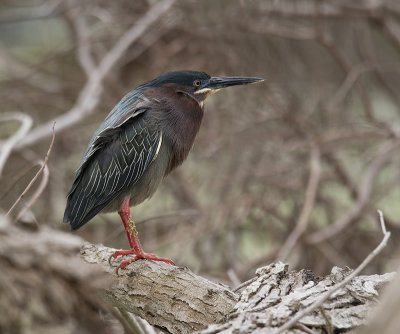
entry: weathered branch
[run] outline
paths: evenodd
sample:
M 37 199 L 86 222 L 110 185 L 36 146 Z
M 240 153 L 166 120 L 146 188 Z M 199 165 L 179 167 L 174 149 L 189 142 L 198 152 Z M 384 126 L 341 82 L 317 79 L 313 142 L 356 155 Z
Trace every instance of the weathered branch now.
M 301 326 L 316 333 L 322 333 L 324 328 L 329 327 L 336 331 L 353 329 L 365 323 L 368 314 L 375 305 L 379 292 L 383 285 L 393 278 L 394 274 L 363 276 L 354 277 L 358 270 L 353 273 L 348 269 L 333 268 L 331 274 L 323 278 L 317 277 L 309 270 L 288 271 L 288 265 L 279 262 L 258 269 L 255 278 L 235 289 L 236 292 L 242 289 L 240 296 L 223 286 L 214 283 L 196 275 L 186 269 L 152 261 L 136 261 L 119 272 L 120 276 L 116 275 L 115 268 L 109 266 L 108 259 L 114 250 L 103 246 L 86 243 L 80 251 L 85 261 L 98 264 L 112 276 L 113 283 L 105 292 L 106 300 L 120 309 L 138 315 L 152 324 L 172 333 L 189 333 L 199 329 L 201 334 L 224 333 L 231 333 L 237 330 L 244 333 L 251 333 L 263 328 L 266 332 L 276 330 L 298 314 L 303 315 L 294 328 L 288 330 L 284 333 L 297 333 L 297 327 Z M 302 313 L 309 306 L 321 301 L 321 296 L 329 293 L 330 296 L 311 313 Z M 330 294 L 336 286 L 335 294 Z
M 229 317 L 229 321 L 220 324 L 212 325 L 197 334 L 236 333 L 275 333 L 279 327 L 287 323 L 289 319 L 320 299 L 321 295 L 330 290 L 344 280 L 351 274 L 351 270 L 334 267 L 329 275 L 323 278 L 316 277 L 312 272 L 307 270 L 295 271 L 288 271 L 288 265 L 279 262 L 258 269 L 256 280 L 245 288 L 233 312 Z M 376 299 L 382 287 L 394 277 L 394 273 L 382 275 L 358 276 L 344 288 L 340 289 L 320 307 L 299 320 L 297 327 L 286 329 L 283 333 L 299 333 L 298 327 L 302 327 L 302 332 L 312 329 L 312 333 L 326 333 L 325 328 L 330 327 L 336 332 L 344 332 L 355 328 L 365 323 L 369 313 L 376 303 Z
M 143 318 L 152 324 L 172 333 L 190 333 L 200 329 L 202 334 L 240 332 L 244 333 L 269 332 L 287 323 L 290 318 L 302 313 L 302 317 L 296 325 L 284 333 L 298 333 L 299 327 L 303 332 L 323 333 L 325 328 L 340 332 L 351 330 L 365 323 L 375 304 L 381 289 L 395 274 L 363 276 L 354 277 L 357 270 L 353 273 L 348 269 L 333 268 L 331 274 L 323 278 L 316 277 L 310 270 L 289 271 L 287 265 L 279 262 L 258 269 L 254 279 L 241 286 L 242 291 L 240 296 L 225 287 L 198 276 L 183 268 L 152 261 L 136 261 L 120 271 L 120 276 L 115 275 L 115 269 L 109 265 L 108 259 L 114 250 L 101 245 L 83 244 L 81 254 L 86 262 L 96 263 L 100 266 L 86 265 L 77 257 L 77 250 L 82 243 L 81 239 L 68 234 L 44 228 L 34 232 L 25 231 L 7 223 L 5 217 L 0 215 L 0 265 L 5 270 L 0 270 L 0 304 L 6 313 L 0 315 L 0 332 L 7 332 L 26 323 L 38 333 L 47 332 L 57 333 L 57 325 L 67 329 L 64 333 L 99 333 L 106 332 L 105 323 L 98 316 L 98 310 L 111 311 L 96 299 L 93 293 L 100 288 L 106 300 L 124 313 L 130 312 Z M 333 291 L 336 286 L 336 291 L 312 312 L 305 314 L 303 310 L 321 300 L 321 296 Z
M 384 236 L 381 242 L 365 259 L 356 269 L 343 280 L 338 284 L 332 288 L 328 290 L 323 294 L 312 304 L 302 311 L 300 312 L 283 326 L 279 330 L 277 333 L 281 333 L 285 330 L 290 328 L 297 323 L 300 319 L 309 314 L 313 311 L 319 307 L 322 307 L 323 303 L 327 301 L 331 296 L 339 290 L 347 285 L 379 254 L 386 245 L 389 238 L 391 234 L 386 228 L 382 211 L 378 210 L 378 214 L 379 214 L 382 232 Z
M 115 267 L 109 266 L 108 259 L 115 250 L 104 246 L 85 243 L 81 250 L 82 256 L 86 262 L 100 264 L 105 272 L 110 273 L 114 279 L 112 286 L 105 292 L 106 299 L 114 305 L 121 309 L 135 314 L 145 319 L 151 324 L 165 329 L 173 333 L 188 333 L 205 328 L 207 325 L 220 322 L 231 312 L 238 299 L 237 295 L 222 285 L 217 284 L 194 274 L 189 269 L 169 265 L 162 262 L 146 261 L 138 261 L 119 271 L 119 277 L 115 271 Z

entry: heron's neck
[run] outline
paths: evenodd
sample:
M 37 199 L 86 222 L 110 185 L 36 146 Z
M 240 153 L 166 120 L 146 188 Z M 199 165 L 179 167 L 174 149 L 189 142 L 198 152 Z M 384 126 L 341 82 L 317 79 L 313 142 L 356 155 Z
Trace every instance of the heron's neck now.
M 193 145 L 196 136 L 199 130 L 204 115 L 203 108 L 196 102 L 188 97 L 182 96 L 179 101 L 175 101 L 168 111 L 165 112 L 165 121 L 162 130 L 166 140 L 171 144 L 171 157 L 169 166 L 167 172 L 168 173 L 181 164 L 187 157 Z
M 202 106 L 195 100 L 188 95 L 183 93 L 176 93 L 176 91 L 167 87 L 147 92 L 149 96 L 153 97 L 155 107 L 152 111 L 152 116 L 150 119 L 156 120 L 158 128 L 162 131 L 163 141 L 170 146 L 170 160 L 166 173 L 168 173 L 181 164 L 187 157 L 193 145 L 196 136 L 199 130 L 202 120 L 204 112 Z

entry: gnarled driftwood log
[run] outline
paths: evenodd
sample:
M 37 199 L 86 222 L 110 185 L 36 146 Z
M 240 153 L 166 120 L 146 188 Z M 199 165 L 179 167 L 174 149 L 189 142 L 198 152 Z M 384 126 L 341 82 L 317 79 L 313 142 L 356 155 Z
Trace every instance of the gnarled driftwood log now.
M 242 292 L 237 294 L 226 287 L 212 282 L 196 275 L 188 270 L 160 262 L 146 261 L 138 261 L 129 265 L 117 275 L 114 268 L 110 267 L 108 259 L 114 250 L 103 246 L 85 243 L 80 252 L 87 262 L 100 264 L 113 278 L 114 282 L 105 294 L 109 302 L 121 309 L 142 317 L 151 324 L 173 333 L 190 333 L 197 330 L 201 333 L 273 333 L 301 310 L 317 301 L 321 295 L 341 281 L 350 273 L 350 269 L 333 268 L 330 275 L 322 278 L 316 277 L 310 270 L 288 271 L 288 265 L 279 262 L 258 269 L 255 278 L 242 288 Z M 299 328 L 303 330 L 312 329 L 314 333 L 323 333 L 337 331 L 343 332 L 352 330 L 365 323 L 370 310 L 375 306 L 380 290 L 395 275 L 391 273 L 383 275 L 359 276 L 355 278 L 344 288 L 339 290 L 320 307 L 313 312 L 304 316 L 296 326 L 284 333 L 300 333 Z
M 114 282 L 105 294 L 107 300 L 119 308 L 139 316 L 146 320 L 151 324 L 173 333 L 189 333 L 202 329 L 209 324 L 221 322 L 233 309 L 238 300 L 238 296 L 223 285 L 217 284 L 194 274 L 187 269 L 160 262 L 150 261 L 141 261 L 133 262 L 117 274 L 115 268 L 110 266 L 108 262 L 109 257 L 115 250 L 104 246 L 85 243 L 81 250 L 82 256 L 86 262 L 100 264 L 106 272 L 113 276 Z M 115 266 L 120 262 L 115 261 Z

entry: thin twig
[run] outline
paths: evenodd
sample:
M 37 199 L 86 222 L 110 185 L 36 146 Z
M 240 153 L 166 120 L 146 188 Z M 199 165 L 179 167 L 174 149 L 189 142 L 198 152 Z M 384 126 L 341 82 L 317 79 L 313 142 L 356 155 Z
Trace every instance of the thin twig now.
M 391 233 L 386 230 L 383 214 L 382 214 L 381 210 L 378 210 L 379 217 L 383 234 L 383 238 L 379 245 L 371 252 L 357 268 L 342 281 L 334 286 L 323 294 L 318 300 L 318 301 L 312 304 L 300 312 L 289 321 L 287 322 L 276 331 L 276 334 L 281 333 L 291 328 L 302 318 L 306 315 L 318 308 L 330 297 L 337 291 L 344 287 L 348 284 L 380 253 L 385 247 L 389 238 L 390 238 Z
M 393 157 L 393 151 L 399 148 L 400 142 L 398 141 L 394 141 L 392 142 L 384 143 L 379 150 L 380 151 L 371 163 L 362 178 L 358 190 L 358 196 L 356 201 L 348 210 L 343 217 L 333 224 L 322 230 L 316 232 L 310 235 L 306 239 L 307 244 L 313 244 L 320 243 L 337 235 L 341 232 L 355 220 L 360 215 L 367 204 L 371 194 L 373 185 L 377 175 L 385 165 L 386 161 L 392 157 Z
M 38 161 L 37 163 L 27 166 L 26 168 L 20 171 L 18 171 L 18 173 L 4 189 L 2 189 L 2 192 L 0 196 L 0 201 L 6 197 L 13 188 L 14 190 L 15 185 L 29 172 L 37 166 L 39 166 L 36 164 L 39 163 L 41 166 L 42 161 Z
M 290 253 L 298 240 L 304 232 L 306 230 L 309 220 L 314 205 L 319 183 L 321 172 L 320 150 L 317 146 L 313 145 L 311 149 L 310 156 L 310 172 L 306 191 L 304 204 L 302 209 L 298 220 L 295 227 L 281 248 L 277 256 L 278 259 L 284 261 Z
M 48 166 L 43 164 L 45 163 L 43 161 L 39 161 L 39 162 L 42 166 L 44 165 L 43 173 L 43 175 L 41 181 L 39 185 L 30 199 L 24 206 L 18 214 L 16 218 L 14 219 L 17 221 L 23 217 L 23 216 L 31 206 L 35 203 L 42 193 L 46 187 L 48 183 L 49 179 L 49 175 L 50 175 Z
M 321 313 L 325 320 L 326 324 L 327 334 L 334 334 L 334 331 L 333 326 L 331 320 L 325 311 L 326 310 L 322 307 L 319 307 L 319 309 Z
M 55 122 L 54 121 L 52 129 L 53 133 L 51 142 L 49 148 L 45 157 L 43 161 L 43 163 L 41 167 L 36 174 L 32 179 L 25 189 L 12 206 L 7 213 L 6 216 L 10 216 L 10 215 L 14 210 L 16 206 L 20 203 L 23 198 L 27 193 L 36 181 L 40 175 L 44 170 L 46 165 L 54 143 L 55 137 L 55 129 L 54 131 L 55 126 Z
M 342 69 L 344 73 L 349 77 L 352 67 L 345 57 L 342 52 L 337 46 L 334 41 L 331 37 L 326 35 L 321 31 L 316 31 L 317 35 L 316 41 L 320 43 L 327 50 Z M 355 88 L 359 96 L 365 112 L 365 114 L 369 121 L 374 122 L 378 121 L 375 118 L 373 111 L 373 107 L 370 100 L 363 82 L 357 81 L 355 83 Z
M 0 141 L 0 176 L 7 160 L 13 149 L 26 135 L 31 127 L 33 123 L 33 121 L 31 117 L 23 113 L 17 112 L 12 112 L 8 113 L 0 114 L 0 121 L 17 120 L 21 122 L 21 125 L 17 131 L 5 141 Z
M 360 77 L 363 74 L 367 72 L 372 71 L 375 67 L 368 63 L 362 63 L 352 67 L 347 73 L 345 79 L 336 92 L 327 102 L 327 109 L 334 111 L 339 108 L 339 104 L 344 101 L 345 97 L 348 95 L 352 88 Z
M 247 281 L 242 283 L 232 290 L 234 292 L 236 292 L 249 285 L 258 279 L 257 275 L 256 277 L 254 277 Z

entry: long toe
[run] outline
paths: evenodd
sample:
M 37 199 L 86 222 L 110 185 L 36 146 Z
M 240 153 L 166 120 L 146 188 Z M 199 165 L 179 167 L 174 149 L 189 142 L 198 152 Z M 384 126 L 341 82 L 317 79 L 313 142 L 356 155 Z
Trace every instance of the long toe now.
M 132 249 L 128 249 L 130 250 L 118 250 L 113 253 L 109 258 L 109 264 L 112 265 L 111 261 L 119 256 L 129 255 L 133 254 L 134 256 L 128 259 L 122 261 L 119 265 L 117 269 L 117 275 L 119 269 L 123 269 L 129 264 L 137 260 L 142 259 L 152 260 L 157 261 L 161 261 L 170 264 L 174 264 L 172 260 L 164 258 L 159 257 L 156 255 L 151 253 L 137 252 L 139 251 Z
M 120 269 L 124 269 L 127 265 L 135 261 L 136 261 L 137 257 L 136 255 L 128 259 L 122 261 L 119 266 Z
M 118 256 L 134 254 L 136 255 L 136 252 L 132 249 L 128 249 L 130 250 L 118 250 L 116 251 L 109 257 L 108 261 L 111 267 L 112 263 L 110 262 L 113 260 L 111 259 L 116 259 Z
M 174 264 L 172 260 L 164 258 L 158 257 L 157 255 L 150 253 L 144 253 L 138 256 L 140 257 L 136 258 L 138 259 L 140 258 L 145 259 L 157 261 L 162 261 L 169 264 Z
M 128 259 L 122 261 L 119 266 L 118 266 L 116 270 L 116 274 L 119 275 L 119 269 L 123 269 L 129 264 L 135 261 L 136 259 L 136 255 Z
M 117 258 L 119 256 L 124 255 L 128 255 L 133 254 L 137 255 L 137 251 L 133 249 L 128 249 L 130 250 L 118 250 L 114 252 L 112 256 L 113 258 Z

